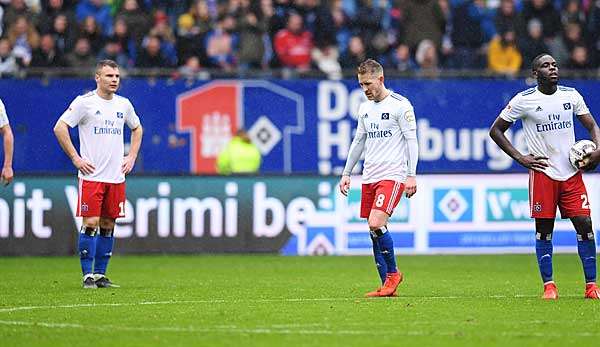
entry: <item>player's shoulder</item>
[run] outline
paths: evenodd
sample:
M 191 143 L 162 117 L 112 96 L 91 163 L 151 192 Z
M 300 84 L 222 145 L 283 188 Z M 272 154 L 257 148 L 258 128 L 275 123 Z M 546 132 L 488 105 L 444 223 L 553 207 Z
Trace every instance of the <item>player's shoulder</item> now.
M 566 86 L 559 85 L 557 89 L 563 92 L 577 92 L 577 90 L 575 88 Z
M 537 88 L 536 87 L 532 87 L 518 93 L 517 96 L 524 97 L 534 95 L 537 90 Z

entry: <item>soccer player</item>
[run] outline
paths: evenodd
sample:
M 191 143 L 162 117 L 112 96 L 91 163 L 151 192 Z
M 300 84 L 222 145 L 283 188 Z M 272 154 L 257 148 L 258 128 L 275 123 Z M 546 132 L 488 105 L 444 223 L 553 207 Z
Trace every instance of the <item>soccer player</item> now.
M 359 65 L 357 72 L 358 81 L 368 100 L 360 105 L 358 112 L 358 124 L 355 136 L 350 148 L 346 164 L 339 185 L 342 194 L 347 195 L 350 187 L 352 169 L 365 151 L 362 183 L 360 218 L 367 218 L 373 247 L 373 254 L 382 284 L 377 290 L 367 293 L 366 297 L 380 297 L 395 296 L 397 288 L 404 276 L 397 270 L 393 241 L 386 225 L 404 191 L 407 198 L 413 196 L 417 191 L 416 172 L 418 157 L 418 146 L 416 134 L 416 122 L 413 106 L 406 98 L 386 88 L 384 84 L 383 68 L 376 60 L 368 59 Z
M 14 174 L 13 173 L 12 165 L 14 142 L 14 138 L 11 129 L 5 107 L 1 99 L 0 102 L 0 132 L 3 137 L 4 159 L 4 164 L 2 168 L 0 180 L 4 186 L 10 184 L 13 179 Z
M 78 170 L 79 188 L 77 215 L 84 217 L 79 236 L 78 247 L 83 276 L 83 288 L 96 288 L 117 287 L 105 275 L 113 247 L 113 235 L 116 218 L 125 216 L 125 177 L 133 168 L 142 141 L 142 125 L 131 103 L 128 99 L 115 94 L 119 86 L 120 77 L 118 64 L 111 60 L 103 60 L 97 63 L 95 77 L 97 88 L 89 93 L 76 97 L 57 122 L 54 131 L 60 145 Z M 80 142 L 80 154 L 76 151 L 69 134 L 69 127 L 78 126 Z M 124 144 L 123 133 L 124 123 L 131 129 L 131 143 L 128 155 L 124 157 Z
M 577 233 L 578 252 L 582 263 L 586 283 L 585 298 L 600 299 L 600 290 L 596 284 L 596 249 L 587 192 L 582 177 L 582 173 L 569 163 L 569 151 L 575 140 L 573 118 L 577 118 L 589 132 L 594 143 L 600 148 L 600 130 L 580 94 L 573 88 L 558 86 L 558 67 L 554 58 L 547 54 L 541 54 L 532 61 L 532 72 L 537 81 L 537 87 L 526 90 L 516 95 L 502 111 L 491 127 L 490 135 L 500 148 L 520 164 L 529 169 L 529 197 L 531 217 L 535 219 L 537 261 L 544 286 L 543 299 L 553 300 L 559 298 L 557 288 L 553 280 L 552 257 L 553 250 L 552 239 L 556 209 L 560 208 L 561 218 L 570 218 Z M 512 145 L 504 134 L 520 118 L 529 153 L 524 155 Z M 600 161 L 600 151 L 597 150 L 588 155 L 589 163 L 581 168 L 585 171 L 594 170 Z

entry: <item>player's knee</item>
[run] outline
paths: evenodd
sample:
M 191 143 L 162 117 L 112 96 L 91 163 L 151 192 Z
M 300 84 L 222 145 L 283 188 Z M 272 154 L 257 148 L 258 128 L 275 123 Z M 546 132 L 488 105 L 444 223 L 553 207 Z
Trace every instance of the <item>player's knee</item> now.
M 99 233 L 101 236 L 108 237 L 112 237 L 114 233 L 114 228 L 106 228 L 100 227 L 99 229 Z
M 536 231 L 536 240 L 549 241 L 551 241 L 552 240 L 553 232 L 552 230 L 548 231 Z
M 372 238 L 375 239 L 375 238 L 383 236 L 387 231 L 387 227 L 385 225 L 378 228 L 370 228 L 370 233 Z
M 587 229 L 587 228 L 584 230 L 577 230 L 577 240 L 579 241 L 583 241 L 594 240 L 595 238 L 594 232 L 592 228 Z
M 96 217 L 88 217 L 83 219 L 83 226 L 93 228 L 97 228 L 99 225 L 99 221 L 100 219 Z
M 98 228 L 97 227 L 82 225 L 81 230 L 80 228 L 80 233 L 90 236 L 94 236 L 97 234 L 98 230 Z

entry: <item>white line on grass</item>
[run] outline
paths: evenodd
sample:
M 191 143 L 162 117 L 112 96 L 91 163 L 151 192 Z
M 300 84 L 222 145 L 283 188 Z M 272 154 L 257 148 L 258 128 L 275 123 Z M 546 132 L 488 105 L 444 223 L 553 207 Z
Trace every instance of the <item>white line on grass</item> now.
M 22 306 L 0 308 L 0 313 L 20 311 L 51 309 L 74 308 L 97 307 L 114 307 L 131 306 L 154 305 L 170 305 L 193 304 L 208 304 L 231 303 L 258 303 L 281 302 L 296 302 L 300 303 L 315 302 L 355 301 L 360 302 L 374 302 L 384 300 L 443 300 L 466 299 L 509 299 L 532 298 L 538 298 L 539 295 L 518 295 L 465 296 L 408 296 L 389 298 L 372 298 L 368 299 L 355 297 L 349 298 L 284 298 L 262 299 L 221 299 L 199 300 L 186 300 L 148 301 L 125 303 L 87 303 L 56 305 Z M 576 295 L 561 295 L 562 298 L 577 298 L 582 296 Z
M 170 327 L 151 327 L 145 326 L 141 327 L 117 325 L 86 325 L 71 323 L 36 322 L 18 321 L 10 321 L 0 320 L 0 325 L 27 327 L 40 327 L 52 329 L 82 329 L 88 331 L 125 331 L 148 332 L 154 333 L 159 332 L 200 333 L 235 334 L 291 335 L 371 335 L 380 336 L 380 332 L 372 329 L 366 330 L 349 330 L 311 329 L 301 328 L 296 330 L 288 328 L 279 328 L 275 325 L 271 327 L 241 328 L 233 326 L 213 326 L 205 328 L 172 326 Z M 496 332 L 493 336 L 520 337 L 542 337 L 546 338 L 551 337 L 557 338 L 570 337 L 599 337 L 600 333 L 586 332 L 581 333 L 577 332 L 564 333 L 542 332 Z M 460 331 L 456 331 L 444 332 L 440 331 L 396 330 L 388 330 L 385 335 L 406 336 L 454 336 L 464 338 L 470 334 Z

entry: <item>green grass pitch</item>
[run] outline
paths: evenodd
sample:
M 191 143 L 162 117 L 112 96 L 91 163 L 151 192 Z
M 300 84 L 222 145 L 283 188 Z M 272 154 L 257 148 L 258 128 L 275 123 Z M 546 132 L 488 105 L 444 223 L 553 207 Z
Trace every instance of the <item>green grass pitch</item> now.
M 555 303 L 540 300 L 541 287 L 534 255 L 438 256 L 399 256 L 399 267 L 406 275 L 397 298 L 363 298 L 364 293 L 377 287 L 377 277 L 371 257 L 318 257 L 242 256 L 117 256 L 110 262 L 109 277 L 123 287 L 112 289 L 83 290 L 80 286 L 78 258 L 0 258 L 0 346 L 19 346 L 315 346 L 596 346 L 600 335 L 598 325 L 600 302 L 583 299 L 583 276 L 578 256 L 570 255 L 555 255 L 555 277 L 561 297 Z

